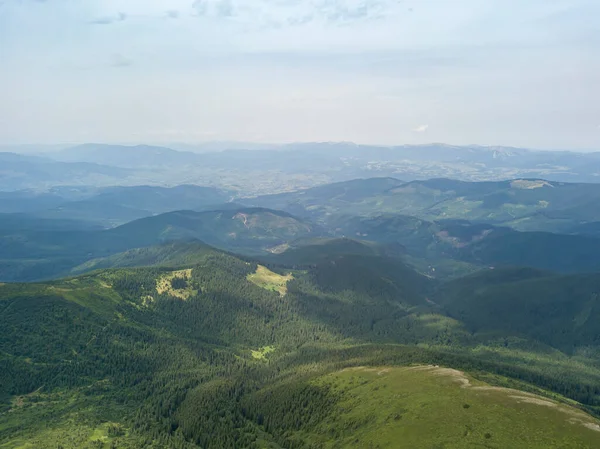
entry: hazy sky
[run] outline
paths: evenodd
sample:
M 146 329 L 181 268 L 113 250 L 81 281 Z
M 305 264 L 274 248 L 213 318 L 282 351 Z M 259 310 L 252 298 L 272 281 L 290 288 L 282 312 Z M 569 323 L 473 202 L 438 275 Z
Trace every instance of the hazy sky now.
M 387 144 L 431 142 L 497 144 L 546 148 L 600 149 L 600 0 L 71 0 L 0 0 L 0 142 L 147 142 L 233 140 L 277 142 L 338 140 Z

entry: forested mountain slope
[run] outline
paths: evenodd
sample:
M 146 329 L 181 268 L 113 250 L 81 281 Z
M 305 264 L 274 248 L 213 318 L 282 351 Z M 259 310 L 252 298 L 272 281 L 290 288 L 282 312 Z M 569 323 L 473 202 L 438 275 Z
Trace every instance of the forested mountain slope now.
M 189 211 L 176 211 L 136 220 L 115 228 L 105 230 L 73 229 L 58 225 L 53 228 L 47 226 L 29 229 L 18 226 L 0 230 L 0 281 L 31 281 L 66 276 L 74 268 L 91 260 L 101 258 L 132 249 L 146 247 L 170 241 L 200 240 L 223 249 L 249 254 L 268 254 L 269 248 L 303 237 L 323 234 L 323 230 L 318 227 L 284 212 L 258 208 L 240 208 L 199 212 Z
M 143 447 L 203 448 L 270 447 L 328 447 L 339 439 L 369 443 L 360 429 L 384 429 L 386 416 L 396 424 L 405 412 L 385 408 L 372 423 L 366 410 L 357 409 L 354 417 L 344 414 L 345 404 L 377 385 L 362 376 L 329 380 L 320 376 L 351 366 L 364 365 L 383 367 L 431 364 L 467 370 L 486 382 L 539 392 L 560 401 L 565 395 L 592 412 L 600 405 L 600 377 L 592 339 L 572 341 L 569 354 L 560 352 L 560 343 L 511 327 L 500 329 L 507 338 L 522 337 L 519 347 L 502 346 L 481 337 L 485 330 L 499 331 L 484 318 L 473 335 L 474 316 L 462 320 L 444 315 L 446 307 L 454 317 L 450 299 L 436 304 L 435 283 L 388 256 L 339 254 L 300 269 L 264 267 L 198 244 L 195 255 L 176 246 L 172 252 L 188 262 L 179 267 L 116 268 L 43 284 L 1 284 L 0 294 L 0 446 L 6 448 Z M 470 442 L 484 444 L 489 432 L 497 442 L 523 437 L 527 432 L 542 432 L 546 418 L 555 423 L 558 415 L 529 422 L 524 429 L 501 429 L 493 425 L 495 404 L 509 399 L 495 396 L 479 404 L 467 390 L 464 402 L 480 412 L 482 420 L 460 423 L 473 429 Z M 559 434 L 588 446 L 600 437 L 594 429 L 598 423 L 586 415 L 578 415 L 577 424 Z M 131 258 L 140 262 L 161 262 L 156 250 L 138 251 Z M 413 402 L 396 405 L 406 408 L 406 431 L 419 432 L 411 413 Z M 454 401 L 446 383 L 432 380 L 439 389 L 438 400 Z M 565 323 L 581 317 L 582 309 L 569 307 L 563 310 Z M 543 302 L 545 290 L 535 283 L 525 292 Z M 450 427 L 438 433 L 445 442 L 459 442 Z M 527 405 L 514 401 L 515 413 L 534 413 Z M 378 388 L 399 388 L 391 377 Z M 126 255 L 114 259 L 114 264 L 128 264 Z M 363 405 L 377 407 L 376 394 Z M 540 437 L 532 447 L 542 447 L 548 440 Z M 414 388 L 428 388 L 424 377 Z M 577 294 L 582 296 L 592 284 L 585 284 Z M 499 285 L 515 279 L 497 279 Z M 362 384 L 366 390 L 352 390 Z M 312 426 L 317 419 L 323 426 Z
M 404 183 L 386 178 L 373 178 L 319 187 L 286 194 L 269 195 L 248 199 L 247 203 L 290 211 L 299 216 L 326 222 L 337 216 L 368 216 L 386 214 L 396 214 L 409 215 L 430 221 L 442 219 L 462 219 L 511 227 L 526 231 L 550 231 L 565 232 L 575 225 L 591 221 L 600 221 L 600 212 L 595 206 L 600 199 L 600 184 L 591 184 L 556 182 L 539 179 L 516 179 L 505 181 L 469 182 L 447 179 L 418 180 Z M 336 194 L 330 194 L 328 187 L 342 191 Z M 364 192 L 361 194 L 346 194 L 346 190 L 350 192 Z
M 482 337 L 499 335 L 533 339 L 547 344 L 568 353 L 575 353 L 583 348 L 600 348 L 600 274 L 562 276 L 530 269 L 514 268 L 489 270 L 450 282 L 443 286 L 434 297 L 435 302 L 443 306 L 451 316 L 466 324 L 469 330 Z
M 474 223 L 466 220 L 448 219 L 431 222 L 416 217 L 394 214 L 385 214 L 372 217 L 341 217 L 332 222 L 331 226 L 336 234 L 386 244 L 396 243 L 404 248 L 407 254 L 427 259 L 434 266 L 443 259 L 452 259 L 480 266 L 525 266 L 567 273 L 593 272 L 600 270 L 600 240 L 595 236 L 563 234 L 536 231 L 522 232 L 506 227 L 499 227 L 483 223 Z

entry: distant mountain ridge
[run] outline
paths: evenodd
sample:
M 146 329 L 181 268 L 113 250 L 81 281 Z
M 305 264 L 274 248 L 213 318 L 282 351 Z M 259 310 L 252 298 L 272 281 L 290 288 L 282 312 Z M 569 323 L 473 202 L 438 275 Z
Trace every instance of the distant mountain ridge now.
M 387 178 L 374 178 L 327 185 L 289 193 L 261 196 L 244 200 L 246 203 L 287 210 L 297 215 L 323 221 L 342 216 L 370 216 L 388 213 L 414 216 L 427 220 L 452 218 L 512 227 L 523 231 L 549 231 L 564 232 L 578 224 L 600 220 L 600 209 L 593 205 L 600 203 L 600 184 L 555 182 L 537 178 L 524 178 L 502 181 L 471 182 L 442 178 L 404 182 Z M 360 194 L 338 196 L 345 188 Z
M 98 164 L 84 161 L 80 162 L 62 162 L 43 157 L 10 153 L 0 153 L 0 191 L 12 191 L 30 188 L 46 188 L 56 185 L 64 184 L 66 180 L 71 184 L 76 184 L 84 182 L 88 184 L 104 184 L 131 175 L 128 170 L 114 166 Z
M 280 145 L 255 145 L 223 144 L 203 146 L 211 151 L 179 151 L 167 146 L 137 145 L 115 145 L 90 143 L 42 154 L 58 162 L 102 164 L 128 171 L 118 174 L 105 173 L 102 177 L 98 175 L 88 184 L 101 185 L 128 185 L 151 184 L 157 185 L 196 184 L 210 185 L 239 192 L 243 196 L 288 191 L 358 178 L 391 177 L 409 181 L 443 177 L 472 181 L 479 181 L 524 178 L 540 178 L 552 181 L 597 183 L 600 179 L 600 153 L 579 153 L 564 151 L 540 151 L 498 146 L 461 146 L 442 144 L 383 146 L 357 144 L 345 142 L 311 142 Z M 28 165 L 28 176 L 21 178 L 6 178 L 4 184 L 0 182 L 0 189 L 13 190 L 20 188 L 48 186 L 48 178 L 36 173 L 36 161 L 19 161 Z M 76 185 L 82 183 L 82 175 L 66 172 L 66 176 L 56 177 L 54 183 Z M 87 167 L 89 175 L 93 172 L 92 167 Z M 176 145 L 182 150 L 186 145 Z
M 58 187 L 50 189 L 46 192 L 25 191 L 9 192 L 0 192 L 0 212 L 25 212 L 41 218 L 76 219 L 102 224 L 109 228 L 132 220 L 180 209 L 203 209 L 210 206 L 226 204 L 231 198 L 231 192 L 209 187 L 190 185 L 182 185 L 170 187 L 146 186 L 142 185 L 127 187 Z
M 147 247 L 171 241 L 201 241 L 218 248 L 243 254 L 267 254 L 269 248 L 303 237 L 323 235 L 325 231 L 311 223 L 303 221 L 285 212 L 259 208 L 242 207 L 234 209 L 202 211 L 174 211 L 138 219 L 114 228 L 102 230 L 93 229 L 87 224 L 77 226 L 77 222 L 56 220 L 51 225 L 42 219 L 37 227 L 30 224 L 31 229 L 24 228 L 22 223 L 31 223 L 31 217 L 10 217 L 14 226 L 0 227 L 0 280 L 16 280 L 27 281 L 52 278 L 68 274 L 71 269 L 93 259 L 105 258 L 121 252 L 137 248 Z
M 297 251 L 317 254 L 323 250 L 310 239 L 347 238 L 381 246 L 377 251 L 407 258 L 424 273 L 434 277 L 453 277 L 487 266 L 528 266 L 565 273 L 600 271 L 600 244 L 594 223 L 600 222 L 600 210 L 593 206 L 600 201 L 600 184 L 575 184 L 532 179 L 475 183 L 445 179 L 406 182 L 386 177 L 351 180 L 294 192 L 251 198 L 234 198 L 231 192 L 210 188 L 186 185 L 170 188 L 148 186 L 99 188 L 83 187 L 56 187 L 41 195 L 30 192 L 0 192 L 0 213 L 23 211 L 15 216 L 5 215 L 5 225 L 0 227 L 0 245 L 5 257 L 0 259 L 0 279 L 33 280 L 38 266 L 40 278 L 54 277 L 91 259 L 103 258 L 122 251 L 155 245 L 165 241 L 197 239 L 215 247 L 248 255 L 290 257 Z M 354 244 L 348 241 L 337 249 Z
M 192 163 L 199 160 L 196 153 L 175 150 L 165 147 L 146 145 L 137 145 L 133 146 L 101 144 L 89 143 L 65 149 L 55 153 L 51 153 L 49 156 L 56 160 L 66 162 L 88 162 L 111 165 L 124 168 L 170 167 L 176 165 L 188 163 Z

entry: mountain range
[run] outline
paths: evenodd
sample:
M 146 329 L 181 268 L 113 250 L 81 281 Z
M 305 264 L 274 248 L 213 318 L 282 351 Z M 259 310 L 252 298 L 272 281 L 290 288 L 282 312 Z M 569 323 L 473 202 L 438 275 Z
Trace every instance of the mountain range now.
M 1 153 L 0 190 L 43 189 L 58 185 L 92 185 L 99 186 L 122 185 L 153 185 L 172 186 L 182 184 L 200 184 L 234 191 L 241 196 L 290 191 L 338 181 L 345 181 L 357 178 L 392 177 L 408 181 L 435 178 L 450 178 L 468 181 L 498 180 L 522 178 L 541 178 L 551 181 L 596 183 L 600 172 L 600 153 L 579 153 L 564 151 L 538 151 L 509 147 L 455 146 L 442 144 L 386 146 L 359 145 L 352 143 L 317 142 L 280 145 L 222 144 L 205 146 L 206 151 L 190 151 L 193 147 L 176 145 L 177 149 L 161 146 L 138 145 L 132 146 L 98 144 L 90 143 L 53 151 L 41 151 L 39 156 L 33 155 L 30 147 L 24 155 L 7 152 Z M 3 149 L 19 151 L 19 147 Z
M 540 180 L 517 180 L 502 182 L 472 183 L 444 180 L 402 182 L 393 178 L 372 178 L 332 184 L 291 193 L 257 197 L 230 202 L 230 192 L 194 186 L 160 187 L 60 188 L 41 194 L 26 192 L 4 193 L 5 209 L 27 211 L 3 214 L 0 226 L 0 280 L 36 280 L 62 275 L 92 259 L 104 258 L 122 251 L 178 240 L 199 240 L 224 250 L 282 263 L 291 254 L 316 248 L 314 239 L 345 239 L 342 248 L 352 241 L 365 242 L 379 254 L 392 254 L 410 263 L 429 276 L 448 277 L 464 275 L 482 267 L 526 266 L 564 273 L 593 272 L 600 269 L 599 259 L 600 241 L 593 232 L 600 219 L 598 209 L 590 206 L 600 197 L 600 185 L 557 183 Z
M 496 448 L 597 447 L 600 443 L 600 239 L 598 235 L 600 185 L 521 177 L 506 181 L 471 182 L 447 179 L 413 180 L 385 176 L 324 184 L 291 192 L 251 196 L 224 188 L 181 185 L 175 187 L 70 185 L 0 192 L 0 447 L 8 449 L 219 448 L 483 447 Z M 92 163 L 68 160 L 57 164 Z

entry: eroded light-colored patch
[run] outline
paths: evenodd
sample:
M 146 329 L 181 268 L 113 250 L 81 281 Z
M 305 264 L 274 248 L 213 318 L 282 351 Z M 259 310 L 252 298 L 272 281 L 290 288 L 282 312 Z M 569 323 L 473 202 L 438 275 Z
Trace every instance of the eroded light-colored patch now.
M 197 293 L 197 291 L 193 290 L 189 285 L 189 280 L 191 279 L 192 269 L 185 269 L 171 272 L 163 275 L 157 279 L 156 286 L 156 290 L 158 294 L 166 294 L 185 300 Z M 186 288 L 177 289 L 173 289 L 172 282 L 176 278 L 184 279 L 187 283 Z
M 546 181 L 542 180 L 530 180 L 518 179 L 520 180 L 515 180 L 511 182 L 511 187 L 518 189 L 526 189 L 528 190 L 540 188 L 547 186 L 548 187 L 554 187 Z
M 154 302 L 154 298 L 150 295 L 146 295 L 141 297 L 142 306 L 147 307 L 152 303 Z
M 261 265 L 258 265 L 256 272 L 248 275 L 247 280 L 264 289 L 278 292 L 283 297 L 287 292 L 287 282 L 293 279 L 293 276 L 290 272 L 286 275 L 281 275 L 274 272 Z
M 266 356 L 270 353 L 276 350 L 274 346 L 265 346 L 257 350 L 251 350 L 251 354 L 254 359 L 261 360 L 266 360 Z
M 533 404 L 545 406 L 554 408 L 558 406 L 558 404 L 550 401 L 533 397 L 524 396 L 518 395 L 510 395 L 511 398 L 515 399 L 519 402 L 523 402 Z
M 583 426 L 595 431 L 600 432 L 600 425 L 594 423 L 590 423 L 588 422 L 586 423 L 582 423 Z
M 491 229 L 487 229 L 478 234 L 471 236 L 470 239 L 467 238 L 463 240 L 460 238 L 455 236 L 451 236 L 448 231 L 441 231 L 436 233 L 436 236 L 441 240 L 452 245 L 457 248 L 462 248 L 470 244 L 481 241 L 494 231 Z
M 274 254 L 280 254 L 284 252 L 290 248 L 290 246 L 288 243 L 284 243 L 267 249 L 267 251 L 268 251 Z

